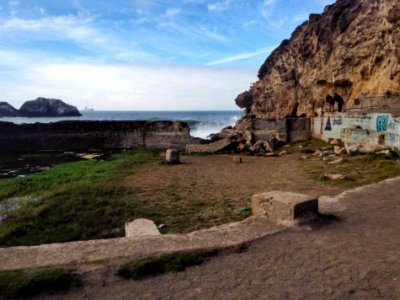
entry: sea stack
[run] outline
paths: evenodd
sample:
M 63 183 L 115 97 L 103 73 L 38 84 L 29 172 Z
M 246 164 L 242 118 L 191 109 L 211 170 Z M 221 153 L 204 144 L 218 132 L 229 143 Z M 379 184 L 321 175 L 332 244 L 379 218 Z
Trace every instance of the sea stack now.
M 19 111 L 22 116 L 29 117 L 61 117 L 78 116 L 82 116 L 78 110 L 75 106 L 69 105 L 58 99 L 49 99 L 40 97 L 35 100 L 27 101 L 22 105 Z
M 293 32 L 290 40 L 284 40 L 281 44 L 266 60 L 259 70 L 258 74 L 259 80 L 253 84 L 251 88 L 237 97 L 236 104 L 240 107 L 245 109 L 246 115 L 258 118 L 279 118 L 304 116 L 313 117 L 323 105 L 327 94 L 339 93 L 345 100 L 347 107 L 351 106 L 353 102 L 363 98 L 374 97 L 381 99 L 400 96 L 400 1 L 396 0 L 375 1 L 369 0 L 338 0 L 335 4 L 327 6 L 322 14 L 311 14 L 308 19 Z

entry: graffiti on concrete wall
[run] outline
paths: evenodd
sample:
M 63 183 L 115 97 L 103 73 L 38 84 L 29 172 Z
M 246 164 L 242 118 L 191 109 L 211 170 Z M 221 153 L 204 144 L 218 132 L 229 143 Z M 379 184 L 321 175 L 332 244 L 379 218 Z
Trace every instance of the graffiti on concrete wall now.
M 335 127 L 335 125 L 339 126 L 343 125 L 342 118 L 337 118 L 333 119 L 333 124 Z
M 325 127 L 325 131 L 331 131 L 332 130 L 331 121 L 330 117 L 328 117 L 327 122 Z
M 387 131 L 388 126 L 389 116 L 385 115 L 387 116 L 378 116 L 376 122 L 376 131 L 379 132 L 383 132 Z

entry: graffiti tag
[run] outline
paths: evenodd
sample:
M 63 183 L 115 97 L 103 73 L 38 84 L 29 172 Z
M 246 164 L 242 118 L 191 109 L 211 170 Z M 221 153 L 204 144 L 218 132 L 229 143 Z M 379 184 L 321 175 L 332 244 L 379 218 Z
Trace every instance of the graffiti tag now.
M 385 132 L 387 130 L 389 117 L 387 116 L 379 116 L 377 117 L 376 126 L 376 131 L 379 132 Z
M 342 121 L 342 119 L 340 118 L 336 119 L 333 120 L 333 125 L 338 125 L 339 126 L 343 124 Z

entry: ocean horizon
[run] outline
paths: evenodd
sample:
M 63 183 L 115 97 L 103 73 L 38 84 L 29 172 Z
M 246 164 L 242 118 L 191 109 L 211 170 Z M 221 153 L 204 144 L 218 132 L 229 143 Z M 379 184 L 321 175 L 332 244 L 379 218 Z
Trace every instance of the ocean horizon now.
M 188 123 L 191 131 L 191 135 L 195 137 L 206 138 L 211 134 L 219 132 L 222 129 L 228 126 L 233 126 L 242 115 L 242 110 L 204 110 L 200 111 L 196 110 L 192 111 L 134 111 L 122 111 L 98 110 L 90 111 L 83 110 L 79 112 L 83 115 L 79 117 L 42 117 L 38 118 L 18 117 L 4 117 L 0 118 L 0 121 L 9 122 L 19 124 L 46 123 L 62 121 L 94 120 L 107 121 L 122 121 L 145 120 L 155 121 L 158 120 L 184 121 Z

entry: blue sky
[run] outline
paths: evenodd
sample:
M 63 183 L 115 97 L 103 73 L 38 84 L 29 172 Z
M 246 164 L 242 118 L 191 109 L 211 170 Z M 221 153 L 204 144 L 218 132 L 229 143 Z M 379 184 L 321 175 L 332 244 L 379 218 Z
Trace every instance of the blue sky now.
M 257 70 L 269 54 L 283 39 L 288 38 L 295 27 L 305 21 L 310 13 L 321 13 L 325 5 L 333 3 L 332 0 L 130 0 L 0 0 L 0 101 L 7 101 L 18 108 L 25 101 L 40 96 L 58 98 L 82 108 L 86 106 L 98 109 L 131 110 L 180 110 L 235 109 L 234 100 L 237 94 L 247 89 L 256 80 Z

